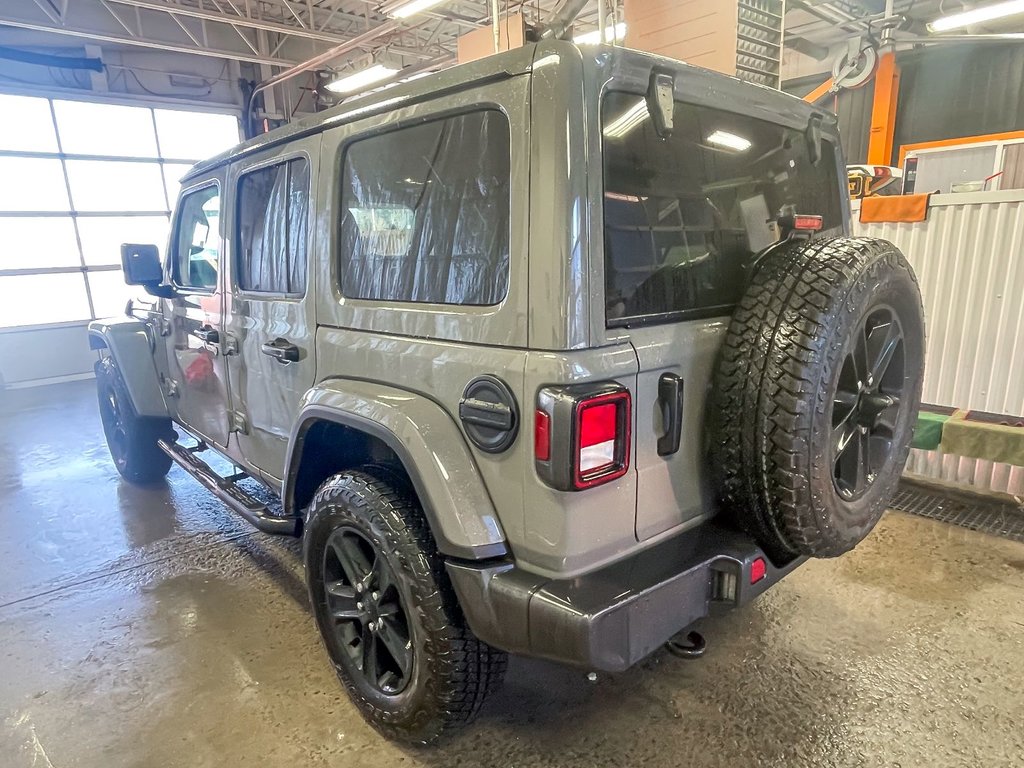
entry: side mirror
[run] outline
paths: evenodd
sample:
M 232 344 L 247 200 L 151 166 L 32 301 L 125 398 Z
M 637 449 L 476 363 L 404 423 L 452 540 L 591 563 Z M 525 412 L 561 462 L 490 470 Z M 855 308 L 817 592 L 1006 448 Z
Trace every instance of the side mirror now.
M 163 272 L 157 246 L 148 244 L 121 244 L 121 261 L 125 282 L 129 285 L 135 285 L 142 286 L 147 293 L 162 298 L 171 298 L 175 293 L 171 286 L 163 285 Z

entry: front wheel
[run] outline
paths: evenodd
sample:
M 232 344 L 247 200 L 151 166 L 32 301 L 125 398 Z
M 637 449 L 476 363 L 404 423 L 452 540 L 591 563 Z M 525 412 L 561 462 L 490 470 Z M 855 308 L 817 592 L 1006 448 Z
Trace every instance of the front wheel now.
M 369 473 L 350 471 L 330 477 L 315 494 L 307 516 L 304 543 L 306 574 L 315 618 L 328 654 L 349 696 L 372 726 L 389 738 L 417 744 L 431 743 L 446 731 L 473 719 L 488 693 L 501 682 L 508 656 L 478 640 L 467 627 L 420 507 L 412 495 Z
M 136 414 L 122 376 L 111 358 L 107 357 L 95 365 L 99 411 L 106 440 L 112 458 L 119 473 L 128 481 L 137 484 L 151 484 L 167 475 L 172 462 L 170 457 L 160 449 L 157 443 L 161 439 L 175 439 L 170 418 L 141 417 Z

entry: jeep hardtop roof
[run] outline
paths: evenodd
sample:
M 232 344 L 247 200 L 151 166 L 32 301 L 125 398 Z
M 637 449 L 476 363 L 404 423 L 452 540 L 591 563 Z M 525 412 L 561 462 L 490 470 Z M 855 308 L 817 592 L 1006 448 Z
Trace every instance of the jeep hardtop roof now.
M 590 45 L 581 47 L 567 41 L 554 40 L 535 43 L 454 67 L 383 90 L 354 98 L 323 112 L 308 116 L 248 140 L 192 167 L 182 178 L 182 183 L 232 160 L 370 115 L 418 103 L 437 95 L 529 73 L 537 62 L 552 54 L 564 55 L 574 51 L 589 69 L 606 73 L 649 73 L 653 66 L 685 74 L 687 91 L 715 102 L 723 109 L 731 109 L 796 127 L 804 125 L 815 113 L 821 117 L 826 135 L 835 132 L 836 118 L 830 111 L 817 108 L 798 98 L 768 87 L 742 81 L 737 78 L 653 54 L 611 45 Z

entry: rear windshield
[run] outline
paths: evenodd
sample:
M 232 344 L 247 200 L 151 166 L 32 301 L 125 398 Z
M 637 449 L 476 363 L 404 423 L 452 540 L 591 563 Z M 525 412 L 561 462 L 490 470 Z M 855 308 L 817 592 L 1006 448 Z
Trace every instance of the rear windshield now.
M 744 289 L 746 272 L 756 254 L 779 239 L 776 219 L 785 206 L 793 206 L 796 213 L 822 215 L 824 230 L 840 229 L 842 222 L 835 153 L 831 142 L 821 141 L 821 161 L 812 165 L 804 132 L 727 111 L 677 101 L 672 136 L 662 139 L 656 132 L 642 96 L 613 91 L 604 98 L 602 110 L 605 197 L 604 202 L 606 295 L 606 314 L 608 326 L 713 316 L 729 313 Z

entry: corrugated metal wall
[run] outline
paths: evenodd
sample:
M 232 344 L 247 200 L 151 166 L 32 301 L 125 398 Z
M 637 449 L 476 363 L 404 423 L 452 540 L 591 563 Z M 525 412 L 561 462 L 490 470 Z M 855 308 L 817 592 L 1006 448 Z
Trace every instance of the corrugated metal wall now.
M 1017 342 L 1024 337 L 1024 194 L 1019 189 L 1006 192 L 934 196 L 926 223 L 859 224 L 855 214 L 854 233 L 891 240 L 905 253 L 919 277 L 926 312 L 927 348 L 923 401 L 934 404 L 1017 415 L 1024 414 L 1024 345 Z M 1002 492 L 1024 495 L 1024 468 L 914 450 L 907 469 L 918 474 Z M 998 201 L 978 203 L 979 198 Z

